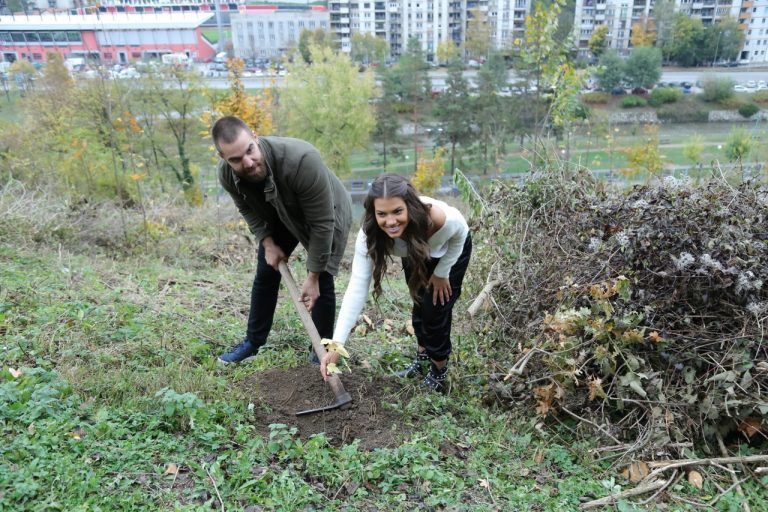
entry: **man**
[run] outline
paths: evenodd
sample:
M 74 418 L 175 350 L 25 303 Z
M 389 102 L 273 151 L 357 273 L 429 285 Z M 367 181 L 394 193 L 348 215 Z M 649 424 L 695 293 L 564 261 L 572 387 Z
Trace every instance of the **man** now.
M 336 309 L 334 279 L 344 252 L 351 223 L 351 202 L 349 194 L 339 180 L 326 166 L 316 148 L 302 140 L 279 137 L 259 137 L 239 118 L 230 116 L 219 119 L 212 128 L 212 138 L 221 159 L 218 166 L 219 181 L 232 198 L 259 243 L 256 273 L 253 283 L 248 324 L 244 340 L 230 351 L 220 355 L 219 360 L 225 363 L 236 363 L 255 355 L 266 340 L 272 325 L 280 283 L 279 262 L 287 260 L 299 242 L 307 249 L 307 278 L 301 289 L 301 297 L 322 337 L 331 339 Z M 316 354 L 312 353 L 312 362 L 317 362 Z

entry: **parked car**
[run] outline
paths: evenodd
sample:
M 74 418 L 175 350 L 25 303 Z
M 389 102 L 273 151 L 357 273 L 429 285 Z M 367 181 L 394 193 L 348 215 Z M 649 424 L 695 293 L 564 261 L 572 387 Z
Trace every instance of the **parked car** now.
M 749 90 L 744 86 L 740 84 L 736 84 L 733 88 L 734 92 L 748 92 Z

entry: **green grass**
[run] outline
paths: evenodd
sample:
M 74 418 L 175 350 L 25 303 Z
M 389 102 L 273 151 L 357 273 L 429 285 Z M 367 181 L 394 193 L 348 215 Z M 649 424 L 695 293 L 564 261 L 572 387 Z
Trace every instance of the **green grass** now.
M 18 91 L 14 90 L 9 91 L 7 96 L 4 91 L 0 90 L 0 122 L 12 123 L 19 121 L 21 114 L 21 108 L 20 95 Z
M 493 346 L 457 313 L 451 395 L 419 395 L 402 405 L 382 403 L 380 407 L 400 407 L 403 424 L 414 426 L 398 447 L 365 451 L 357 443 L 334 448 L 322 434 L 303 439 L 289 426 L 273 425 L 269 436 L 259 436 L 252 427 L 253 414 L 238 385 L 253 372 L 302 365 L 305 357 L 303 329 L 288 300 L 280 300 L 268 348 L 250 363 L 233 368 L 216 365 L 215 356 L 241 336 L 252 270 L 252 248 L 242 242 L 242 228 L 234 211 L 223 212 L 220 231 L 209 228 L 213 220 L 191 210 L 158 213 L 179 224 L 147 249 L 107 253 L 79 242 L 76 234 L 38 237 L 50 229 L 33 224 L 44 206 L 40 203 L 2 217 L 0 255 L 0 510 L 206 510 L 220 507 L 219 494 L 227 510 L 242 510 L 255 503 L 266 510 L 531 510 L 576 510 L 583 495 L 605 496 L 610 488 L 631 486 L 610 467 L 611 460 L 596 460 L 595 441 L 575 434 L 572 421 L 542 422 L 527 404 L 504 410 L 486 402 L 487 384 L 483 379 L 495 352 L 508 352 L 514 342 Z M 383 371 L 381 362 L 399 359 L 408 339 L 377 330 L 350 338 L 349 350 L 370 360 L 375 371 Z M 409 315 L 409 299 L 398 273 L 387 282 L 380 310 L 370 311 L 402 325 Z M 753 504 L 764 502 L 764 493 L 753 481 L 742 484 Z M 472 297 L 485 278 L 469 273 L 464 297 Z M 697 499 L 697 492 L 680 483 L 674 492 Z M 171 462 L 183 469 L 178 475 L 165 473 Z M 739 504 L 732 491 L 719 504 Z M 671 503 L 669 510 L 694 510 L 686 505 Z M 17 217 L 27 210 L 32 217 L 25 224 Z M 346 278 L 343 272 L 336 287 L 340 294 Z M 705 493 L 718 494 L 709 481 Z M 129 217 L 127 223 L 140 223 L 139 217 Z

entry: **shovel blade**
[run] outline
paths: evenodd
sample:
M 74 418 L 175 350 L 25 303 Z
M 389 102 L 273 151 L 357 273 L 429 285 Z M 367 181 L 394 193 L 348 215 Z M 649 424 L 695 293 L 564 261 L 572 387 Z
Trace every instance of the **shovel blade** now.
M 338 399 L 333 404 L 323 407 L 301 411 L 296 412 L 295 414 L 297 417 L 336 409 L 340 408 L 343 409 L 352 401 L 352 399 L 348 392 L 345 392 L 336 398 Z

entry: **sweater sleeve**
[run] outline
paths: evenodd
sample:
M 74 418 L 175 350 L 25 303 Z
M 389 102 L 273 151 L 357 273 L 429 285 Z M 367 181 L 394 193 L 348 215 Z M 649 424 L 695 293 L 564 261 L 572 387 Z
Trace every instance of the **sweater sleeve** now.
M 325 165 L 320 155 L 315 149 L 307 152 L 302 158 L 296 173 L 296 178 L 293 185 L 302 208 L 305 220 L 309 227 L 309 244 L 307 248 L 307 270 L 318 273 L 326 271 L 332 254 L 335 217 L 335 208 L 333 192 L 330 180 L 331 172 Z
M 355 251 L 352 264 L 351 274 L 338 316 L 334 333 L 333 340 L 344 345 L 364 306 L 366 301 L 373 271 L 373 262 L 367 253 L 367 244 L 365 235 L 362 229 L 358 233 L 355 245 Z
M 456 208 L 446 205 L 445 209 L 446 213 L 446 220 L 444 226 L 435 235 L 447 240 L 448 246 L 447 251 L 441 258 L 433 273 L 437 277 L 444 278 L 448 277 L 451 269 L 461 255 L 469 230 L 467 223 L 463 216 Z

